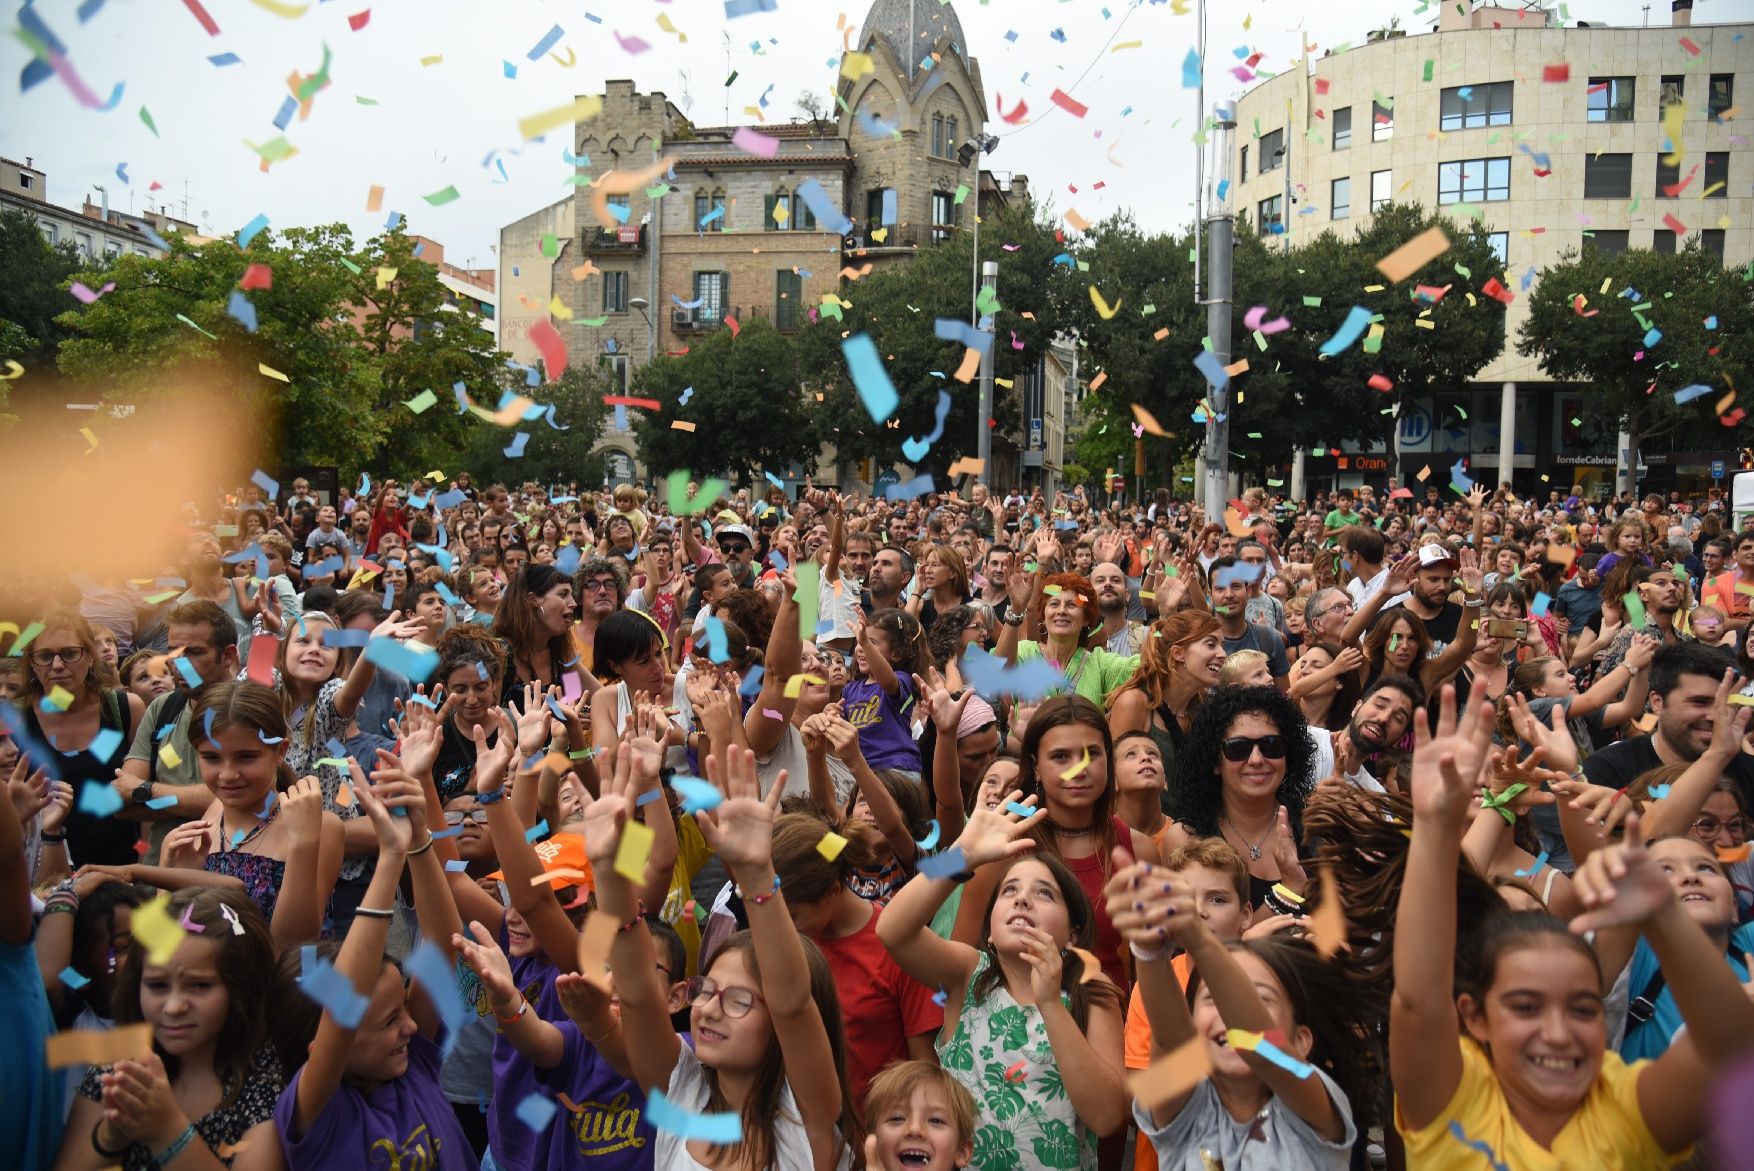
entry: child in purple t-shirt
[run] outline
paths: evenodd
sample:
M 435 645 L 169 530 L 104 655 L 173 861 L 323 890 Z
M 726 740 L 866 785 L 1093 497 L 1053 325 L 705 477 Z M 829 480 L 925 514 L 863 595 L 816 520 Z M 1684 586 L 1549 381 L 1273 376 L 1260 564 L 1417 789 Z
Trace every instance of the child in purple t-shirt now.
M 893 768 L 918 774 L 922 767 L 920 751 L 913 737 L 910 715 L 914 699 L 914 675 L 924 675 L 930 664 L 925 637 L 918 620 L 903 610 L 891 608 L 877 611 L 857 627 L 854 653 L 857 677 L 844 685 L 842 703 L 847 719 L 859 730 L 861 751 L 873 769 Z
M 478 1171 L 479 1163 L 441 1087 L 437 1013 L 427 996 L 408 997 L 399 967 L 383 955 L 393 899 L 405 865 L 412 865 L 416 910 L 423 922 L 440 920 L 437 907 L 448 900 L 443 871 L 425 823 L 425 800 L 420 787 L 390 754 L 381 752 L 374 785 L 367 785 L 357 765 L 352 765 L 354 798 L 371 821 L 380 841 L 376 870 L 326 982 L 313 970 L 303 973 L 309 993 L 325 1007 L 306 1047 L 309 1058 L 282 1093 L 274 1113 L 287 1166 L 296 1171 L 380 1164 L 416 1166 L 442 1171 Z M 283 1036 L 277 1043 L 282 1053 L 298 1051 L 297 1040 Z M 295 1030 L 296 1011 L 286 1011 L 282 1029 Z M 404 816 L 392 816 L 386 805 L 395 804 Z
M 516 981 L 509 960 L 480 923 L 472 924 L 473 939 L 457 934 L 452 943 L 481 980 L 504 1039 L 534 1068 L 540 1096 L 559 1105 L 563 1113 L 539 1135 L 535 1164 L 544 1168 L 637 1169 L 653 1167 L 653 1128 L 644 1118 L 645 1092 L 620 1070 L 631 1070 L 618 1021 L 607 997 L 576 973 L 560 974 L 554 982 L 555 992 L 569 1019 L 555 1025 L 531 1010 Z

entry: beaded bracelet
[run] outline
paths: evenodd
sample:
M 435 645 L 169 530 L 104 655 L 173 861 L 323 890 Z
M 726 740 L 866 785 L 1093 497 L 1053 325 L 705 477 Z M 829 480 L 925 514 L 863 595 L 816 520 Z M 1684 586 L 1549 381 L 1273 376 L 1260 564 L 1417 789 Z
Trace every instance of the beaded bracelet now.
M 748 903 L 753 905 L 760 906 L 771 900 L 779 893 L 781 886 L 781 881 L 777 873 L 774 877 L 772 887 L 767 893 L 759 895 L 751 895 L 745 892 L 741 886 L 736 886 L 736 893 Z
M 505 799 L 507 792 L 506 787 L 502 786 L 486 793 L 477 794 L 477 806 L 489 806 Z

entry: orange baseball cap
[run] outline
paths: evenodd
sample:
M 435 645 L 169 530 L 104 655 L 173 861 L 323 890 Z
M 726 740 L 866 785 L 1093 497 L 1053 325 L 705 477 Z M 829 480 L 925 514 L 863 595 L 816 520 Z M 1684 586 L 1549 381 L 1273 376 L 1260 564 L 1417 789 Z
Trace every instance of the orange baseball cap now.
M 578 834 L 562 832 L 536 844 L 534 849 L 549 878 L 549 884 L 556 892 L 574 886 L 590 890 L 594 889 L 593 871 L 584 849 L 582 839 Z M 505 878 L 504 871 L 496 871 L 488 877 L 502 882 Z

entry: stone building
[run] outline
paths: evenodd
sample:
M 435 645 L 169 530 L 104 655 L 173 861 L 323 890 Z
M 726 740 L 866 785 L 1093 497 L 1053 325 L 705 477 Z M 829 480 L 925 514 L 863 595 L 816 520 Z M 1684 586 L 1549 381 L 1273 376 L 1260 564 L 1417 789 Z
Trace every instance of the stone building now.
M 1028 194 L 1026 176 L 1003 181 L 979 167 L 985 103 L 978 66 L 968 54 L 954 8 L 937 0 L 876 0 L 852 46 L 871 66 L 838 84 L 839 117 L 753 123 L 746 128 L 778 142 L 770 157 L 744 150 L 733 142 L 741 126 L 696 126 L 662 92 L 640 93 L 631 79 L 607 82 L 599 112 L 574 126 L 570 149 L 581 179 L 570 195 L 502 228 L 499 243 L 500 344 L 521 362 L 536 360 L 529 330 L 552 319 L 568 345 L 571 362 L 607 365 L 626 387 L 635 369 L 659 353 L 679 353 L 705 332 L 754 319 L 769 319 L 781 332 L 797 329 L 824 295 L 838 291 L 842 265 L 890 266 L 974 226 L 975 208 L 990 212 Z M 610 171 L 644 171 L 661 157 L 671 160 L 666 171 L 607 201 L 614 226 L 598 223 L 590 181 Z M 633 478 L 639 471 L 632 432 L 609 429 L 600 443 L 617 477 Z M 870 480 L 877 468 L 838 468 L 829 450 L 819 460 L 819 482 Z M 812 183 L 822 196 L 814 208 L 798 194 Z M 1038 453 L 1062 450 L 1044 438 Z M 836 220 L 816 214 L 825 205 Z
M 1336 456 L 1300 457 L 1296 469 L 1307 473 L 1309 489 L 1411 478 L 1427 465 L 1445 469 L 1463 455 L 1482 482 L 1512 482 L 1520 493 L 1570 487 L 1612 488 L 1627 440 L 1593 403 L 1591 387 L 1554 383 L 1514 347 L 1528 304 L 1523 282 L 1580 247 L 1677 249 L 1694 238 L 1733 269 L 1754 260 L 1754 161 L 1737 107 L 1754 96 L 1754 24 L 1692 25 L 1692 0 L 1672 0 L 1670 25 L 1614 29 L 1589 20 L 1560 28 L 1555 11 L 1498 6 L 1445 2 L 1434 31 L 1410 36 L 1397 29 L 1373 31 L 1365 44 L 1319 58 L 1255 86 L 1239 99 L 1230 196 L 1235 213 L 1264 234 L 1283 226 L 1293 241 L 1331 228 L 1343 236 L 1385 202 L 1414 201 L 1461 218 L 1478 214 L 1499 253 L 1507 287 L 1518 296 L 1507 312 L 1508 345 L 1461 394 L 1435 396 L 1402 413 L 1394 447 L 1354 445 Z M 1709 431 L 1656 440 L 1642 451 L 1647 489 L 1697 491 L 1709 486 L 1714 461 L 1736 462 Z M 1681 135 L 1687 155 L 1678 167 L 1664 165 L 1664 111 L 1682 102 Z M 1687 228 L 1680 240 L 1666 216 Z

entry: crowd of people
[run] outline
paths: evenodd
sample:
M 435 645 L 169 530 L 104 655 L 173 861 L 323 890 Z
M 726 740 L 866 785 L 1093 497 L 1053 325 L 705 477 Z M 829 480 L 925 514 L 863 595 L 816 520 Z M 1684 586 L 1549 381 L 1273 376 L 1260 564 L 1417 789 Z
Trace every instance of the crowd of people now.
M 182 559 L 119 581 L 10 579 L 0 597 L 0 976 L 14 1019 L 0 1076 L 0 1164 L 30 1171 L 319 1168 L 1016 1169 L 1745 1167 L 1754 1087 L 1754 739 L 1754 528 L 1739 532 L 1724 500 L 1366 487 L 1291 502 L 1251 487 L 1216 522 L 1166 491 L 1133 505 L 973 487 L 902 501 L 802 486 L 658 500 L 639 489 L 479 485 L 363 481 L 333 497 L 261 477 L 223 500 L 194 502 Z

